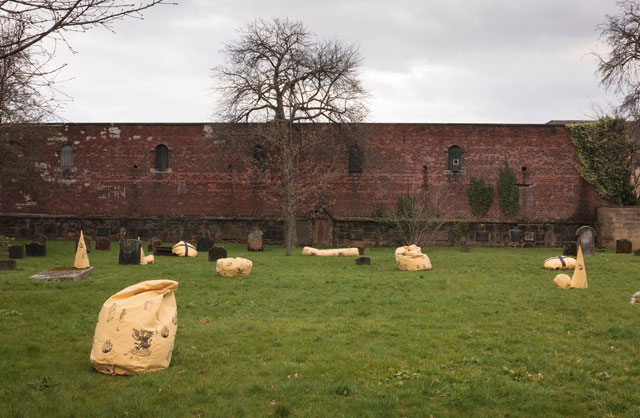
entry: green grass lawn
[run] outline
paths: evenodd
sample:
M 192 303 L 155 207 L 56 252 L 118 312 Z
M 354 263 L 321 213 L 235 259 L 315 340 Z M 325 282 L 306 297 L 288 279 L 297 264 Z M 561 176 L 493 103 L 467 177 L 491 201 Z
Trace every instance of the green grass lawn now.
M 17 270 L 0 271 L 0 416 L 146 416 L 150 417 L 237 416 L 379 417 L 504 416 L 640 416 L 640 307 L 629 304 L 630 296 L 640 289 L 640 257 L 603 252 L 585 260 L 589 289 L 564 291 L 553 288 L 556 272 L 543 270 L 543 260 L 561 252 L 557 249 L 498 249 L 472 248 L 470 253 L 462 253 L 456 248 L 426 248 L 435 269 L 428 272 L 401 272 L 395 268 L 394 248 L 370 249 L 371 266 L 356 266 L 353 258 L 302 257 L 299 249 L 289 258 L 280 247 L 267 247 L 263 253 L 247 253 L 243 245 L 225 245 L 230 255 L 250 258 L 254 264 L 250 277 L 221 278 L 204 253 L 195 259 L 157 256 L 155 266 L 118 266 L 118 245 L 106 252 L 91 251 L 89 257 L 95 273 L 78 283 L 30 283 L 27 277 L 51 267 L 73 265 L 73 242 L 48 242 L 48 257 L 19 259 Z M 105 299 L 127 286 L 149 279 L 177 280 L 178 328 L 171 366 L 166 370 L 133 376 L 108 376 L 95 372 L 88 360 L 97 316 Z

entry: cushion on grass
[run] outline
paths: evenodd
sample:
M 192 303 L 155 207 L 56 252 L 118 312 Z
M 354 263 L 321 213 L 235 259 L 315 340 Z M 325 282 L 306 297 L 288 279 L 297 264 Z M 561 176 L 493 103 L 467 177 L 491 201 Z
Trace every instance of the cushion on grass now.
M 178 286 L 177 282 L 169 280 L 150 280 L 130 286 L 111 296 L 102 306 L 94 334 L 90 360 L 96 370 L 102 373 L 114 375 L 126 375 L 163 369 L 169 366 L 172 354 L 177 326 L 177 308 L 174 293 Z
M 561 256 L 556 256 L 558 257 L 553 257 L 549 258 L 544 261 L 544 268 L 551 270 L 567 270 L 574 269 L 576 264 L 576 260 L 574 258 Z
M 172 247 L 172 254 L 183 257 L 197 257 L 198 253 L 195 247 L 191 244 L 185 241 L 180 241 Z

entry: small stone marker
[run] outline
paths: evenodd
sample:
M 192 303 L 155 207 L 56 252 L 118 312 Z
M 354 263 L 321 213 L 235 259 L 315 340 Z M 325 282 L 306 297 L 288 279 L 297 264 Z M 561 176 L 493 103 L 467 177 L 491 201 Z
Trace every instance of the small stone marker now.
M 593 227 L 587 226 L 582 226 L 576 231 L 577 239 L 577 244 L 582 250 L 584 256 L 595 256 L 595 250 L 596 232 Z
M 30 281 L 52 282 L 71 281 L 77 282 L 91 275 L 94 267 L 90 267 L 85 269 L 54 269 L 45 271 L 37 274 L 29 278 Z
M 15 269 L 17 264 L 15 260 L 11 259 L 13 260 L 0 260 L 0 270 L 6 270 Z
M 140 251 L 142 246 L 142 242 L 138 240 L 134 239 L 126 239 L 124 240 L 120 240 L 119 264 L 126 265 L 140 265 Z
M 214 246 L 214 240 L 213 240 L 209 238 L 202 237 L 197 240 L 197 244 L 196 249 L 199 252 L 205 252 L 207 251 Z
M 638 249 L 634 251 L 634 255 L 636 256 L 640 256 L 640 249 Z
M 46 245 L 47 239 L 47 237 L 43 234 L 39 234 L 34 237 L 33 242 L 43 245 Z
M 573 241 L 565 241 L 563 247 L 563 255 L 566 256 L 577 256 L 577 243 Z
M 25 254 L 23 245 L 20 245 L 16 246 L 10 246 L 9 249 L 9 258 L 12 259 L 20 259 L 24 258 L 24 254 Z
M 46 244 L 41 244 L 33 242 L 35 243 L 27 244 L 26 243 L 25 248 L 26 256 L 46 256 Z
M 111 248 L 111 243 L 109 239 L 104 237 L 99 237 L 97 238 L 96 239 L 96 250 L 104 251 L 112 249 Z
M 154 255 L 159 256 L 174 256 L 173 252 L 173 248 L 169 246 L 156 246 L 154 251 Z
M 127 232 L 126 228 L 122 227 L 121 227 L 119 231 L 119 236 L 120 240 L 122 240 L 126 239 Z
M 209 249 L 208 256 L 208 261 L 211 262 L 215 262 L 219 259 L 223 258 L 227 258 L 227 250 L 222 247 L 221 247 L 214 246 Z
M 359 257 L 355 259 L 356 265 L 371 265 L 371 261 L 369 257 Z
M 264 251 L 263 244 L 263 238 L 262 240 L 263 233 L 260 228 L 256 226 L 251 231 L 248 236 L 247 251 Z
M 366 248 L 367 247 L 357 247 L 358 249 L 359 255 L 362 256 L 365 254 Z
M 156 237 L 153 237 L 149 240 L 148 245 L 148 251 L 156 251 L 157 246 L 161 246 L 162 242 L 160 238 Z
M 85 236 L 84 237 L 85 244 L 86 250 L 86 252 L 89 253 L 91 252 L 91 239 Z M 76 239 L 75 242 L 75 248 L 77 248 L 79 239 Z
M 616 254 L 620 254 L 621 253 L 625 254 L 633 252 L 632 251 L 632 242 L 626 239 L 619 239 L 621 240 L 616 240 Z

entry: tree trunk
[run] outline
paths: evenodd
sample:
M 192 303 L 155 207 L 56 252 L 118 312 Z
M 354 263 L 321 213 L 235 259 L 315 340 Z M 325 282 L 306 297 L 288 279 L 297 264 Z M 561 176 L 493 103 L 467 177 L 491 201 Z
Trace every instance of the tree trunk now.
M 291 251 L 297 244 L 296 219 L 295 212 L 286 215 L 285 222 L 285 235 L 286 255 L 289 256 L 291 255 Z

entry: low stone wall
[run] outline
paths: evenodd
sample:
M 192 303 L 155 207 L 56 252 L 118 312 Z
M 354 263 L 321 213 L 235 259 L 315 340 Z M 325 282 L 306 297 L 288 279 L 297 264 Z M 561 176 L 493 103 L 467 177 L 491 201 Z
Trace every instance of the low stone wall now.
M 598 218 L 597 227 L 598 234 L 600 237 L 601 245 L 606 248 L 615 249 L 617 239 L 627 239 L 631 241 L 633 249 L 640 248 L 640 207 L 631 207 L 615 208 L 603 207 L 598 209 L 597 214 Z
M 262 230 L 264 243 L 270 245 L 283 243 L 283 221 L 275 219 L 232 218 L 228 219 L 212 218 L 166 218 L 160 217 L 136 218 L 21 215 L 0 215 L 0 234 L 20 238 L 32 238 L 42 234 L 51 239 L 77 239 L 81 228 L 89 238 L 106 237 L 113 241 L 120 239 L 122 233 L 126 233 L 126 238 L 140 238 L 145 241 L 155 236 L 164 242 L 172 243 L 183 239 L 195 241 L 200 237 L 207 237 L 219 242 L 229 242 L 246 243 L 248 233 L 255 225 Z M 462 239 L 471 246 L 502 247 L 506 246 L 525 247 L 561 247 L 565 241 L 576 241 L 576 229 L 586 224 L 571 222 L 509 223 L 472 221 L 468 222 L 447 222 L 433 234 L 432 246 L 459 245 Z M 328 225 L 328 241 L 321 243 L 313 243 L 314 219 L 300 219 L 297 224 L 298 244 L 337 247 L 363 247 L 396 246 L 400 244 L 400 233 L 395 227 L 366 218 L 353 219 L 323 219 Z

